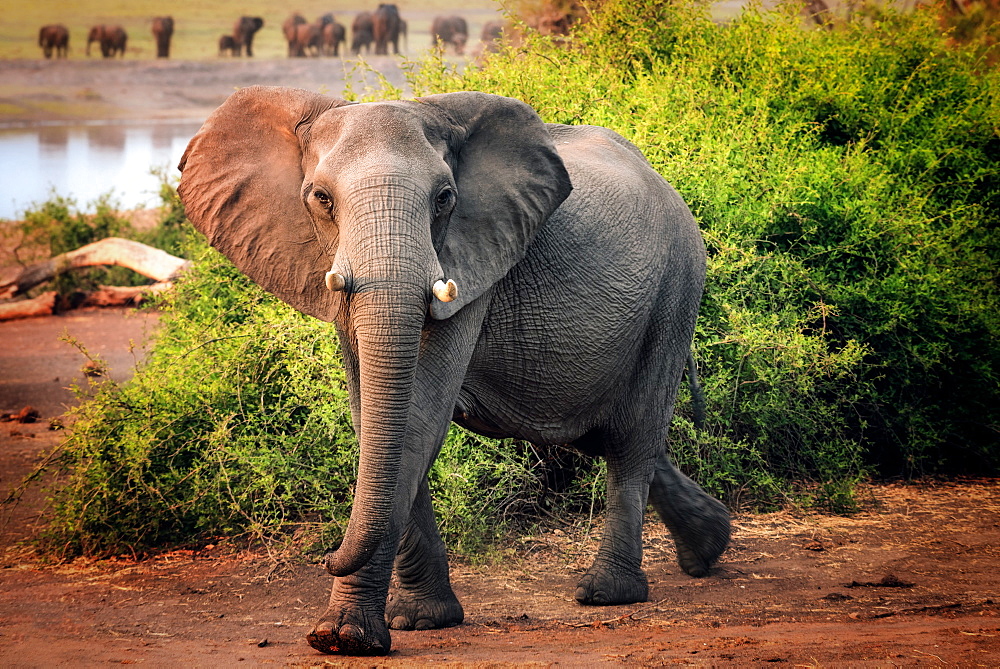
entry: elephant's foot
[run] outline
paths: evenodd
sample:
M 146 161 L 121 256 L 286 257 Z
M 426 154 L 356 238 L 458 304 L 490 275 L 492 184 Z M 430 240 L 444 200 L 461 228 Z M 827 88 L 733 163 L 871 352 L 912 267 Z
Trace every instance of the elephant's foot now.
M 323 653 L 364 656 L 385 655 L 389 653 L 391 646 L 390 635 L 383 616 L 354 609 L 348 610 L 339 610 L 331 607 L 324 614 L 314 628 L 307 636 L 307 641 L 311 647 Z
M 721 502 L 706 496 L 697 512 L 691 511 L 682 521 L 669 526 L 675 542 L 678 563 L 684 572 L 693 577 L 703 577 L 708 575 L 711 567 L 728 546 L 731 530 L 729 511 Z
M 693 577 L 703 577 L 708 575 L 712 566 L 727 546 L 729 534 L 727 530 L 724 536 L 720 533 L 713 536 L 699 536 L 700 541 L 694 544 L 689 543 L 677 535 L 674 536 L 678 564 L 684 572 Z
M 606 605 L 627 604 L 647 601 L 649 588 L 646 576 L 641 569 L 631 569 L 599 567 L 595 563 L 579 582 L 575 595 L 577 602 L 587 605 Z
M 450 627 L 463 623 L 464 613 L 462 606 L 449 587 L 446 592 L 426 596 L 404 588 L 398 588 L 390 592 L 386 608 L 386 621 L 391 629 L 400 630 L 426 630 Z
M 725 505 L 709 495 L 690 479 L 676 469 L 664 455 L 658 463 L 649 494 L 649 500 L 674 538 L 678 563 L 684 572 L 697 578 L 708 575 L 711 567 L 727 547 L 731 530 L 730 515 Z

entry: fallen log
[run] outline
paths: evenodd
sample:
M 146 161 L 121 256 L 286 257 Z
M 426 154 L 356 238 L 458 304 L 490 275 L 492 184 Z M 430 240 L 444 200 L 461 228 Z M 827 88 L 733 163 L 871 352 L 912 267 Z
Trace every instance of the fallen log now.
M 34 287 L 54 278 L 58 273 L 77 268 L 96 266 L 124 266 L 159 282 L 167 282 L 173 279 L 189 265 L 189 261 L 174 256 L 163 251 L 134 241 L 118 238 L 107 238 L 29 266 L 9 268 L 0 275 L 0 299 L 8 299 L 24 293 Z
M 0 321 L 4 321 L 48 315 L 52 315 L 55 311 L 58 298 L 56 291 L 49 291 L 34 298 L 7 303 L 0 304 Z

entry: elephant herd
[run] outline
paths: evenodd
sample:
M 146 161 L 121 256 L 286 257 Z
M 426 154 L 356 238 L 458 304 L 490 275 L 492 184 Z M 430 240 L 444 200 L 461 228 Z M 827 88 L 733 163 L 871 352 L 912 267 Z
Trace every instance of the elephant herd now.
M 91 27 L 88 32 L 86 51 L 87 56 L 91 56 L 91 45 L 96 42 L 103 58 L 124 57 L 128 38 L 126 30 L 119 24 L 98 24 Z M 45 58 L 67 58 L 69 48 L 69 30 L 64 24 L 49 24 L 41 27 L 39 31 L 38 44 L 42 49 Z M 152 19 L 152 32 L 157 48 L 157 58 L 168 58 L 171 40 L 174 29 L 174 19 L 170 16 L 159 16 Z
M 348 28 L 328 12 L 311 22 L 298 13 L 294 13 L 283 22 L 281 28 L 288 45 L 288 57 L 325 56 L 338 56 L 348 48 Z M 367 54 L 384 55 L 400 53 L 400 40 L 407 38 L 407 23 L 401 16 L 397 5 L 383 2 L 373 11 L 363 11 L 357 14 L 350 26 L 350 51 L 357 56 L 363 51 Z M 241 16 L 234 23 L 231 33 L 221 35 L 218 40 L 218 55 L 239 57 L 245 54 L 252 58 L 254 36 L 264 27 L 264 18 L 257 16 Z M 430 29 L 432 47 L 444 50 L 451 47 L 457 55 L 463 55 L 469 36 L 467 19 L 457 15 L 435 16 Z M 88 33 L 86 55 L 90 55 L 91 45 L 96 42 L 104 58 L 124 57 L 128 36 L 124 28 L 115 24 L 101 24 L 92 26 Z M 69 50 L 69 29 L 63 24 L 48 24 L 39 30 L 38 44 L 46 58 L 66 58 Z M 170 16 L 160 16 L 152 18 L 151 27 L 158 58 L 169 58 L 171 42 L 174 32 L 174 19 Z M 482 50 L 490 50 L 502 38 L 503 22 L 491 21 L 482 28 Z

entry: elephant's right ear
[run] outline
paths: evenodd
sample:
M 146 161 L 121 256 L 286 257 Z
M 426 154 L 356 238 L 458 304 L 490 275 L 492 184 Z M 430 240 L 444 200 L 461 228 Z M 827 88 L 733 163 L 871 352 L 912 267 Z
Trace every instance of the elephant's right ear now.
M 207 237 L 210 243 L 260 286 L 302 312 L 330 322 L 341 304 L 339 294 L 326 290 L 324 278 L 332 263 L 318 239 L 301 196 L 304 175 L 300 137 L 316 118 L 330 109 L 350 103 L 299 89 L 254 86 L 237 91 L 209 116 L 187 147 L 179 166 L 182 173 L 178 191 L 189 220 Z

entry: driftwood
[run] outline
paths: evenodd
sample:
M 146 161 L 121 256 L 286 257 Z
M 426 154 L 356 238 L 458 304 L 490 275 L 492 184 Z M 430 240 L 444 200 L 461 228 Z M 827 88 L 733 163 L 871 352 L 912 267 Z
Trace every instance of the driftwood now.
M 20 267 L 9 268 L 0 273 L 0 299 L 8 299 L 18 296 L 68 270 L 96 266 L 124 266 L 157 281 L 152 285 L 136 287 L 113 287 L 103 286 L 98 290 L 88 294 L 72 306 L 117 306 L 138 304 L 146 294 L 159 292 L 171 286 L 171 281 L 189 266 L 189 261 L 137 242 L 118 238 L 107 238 L 42 262 Z M 53 314 L 61 307 L 56 292 L 47 292 L 34 298 L 0 304 L 0 321 Z
M 0 321 L 48 315 L 55 313 L 58 296 L 55 291 L 49 291 L 31 299 L 7 303 L 0 303 Z
M 8 299 L 19 295 L 67 270 L 92 266 L 124 266 L 159 282 L 170 281 L 189 265 L 188 261 L 135 241 L 112 237 L 101 240 L 42 262 L 23 267 L 10 268 L 0 275 L 0 299 Z

